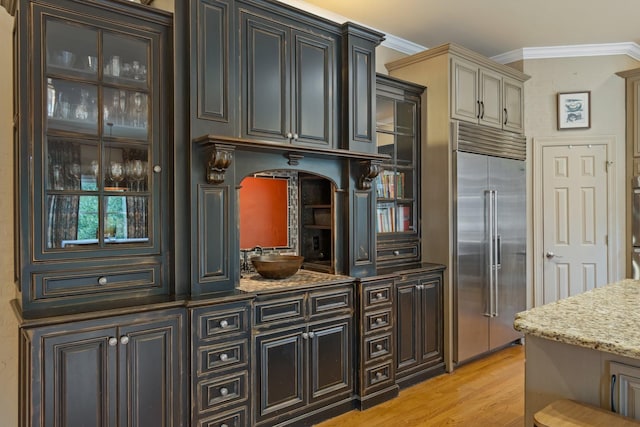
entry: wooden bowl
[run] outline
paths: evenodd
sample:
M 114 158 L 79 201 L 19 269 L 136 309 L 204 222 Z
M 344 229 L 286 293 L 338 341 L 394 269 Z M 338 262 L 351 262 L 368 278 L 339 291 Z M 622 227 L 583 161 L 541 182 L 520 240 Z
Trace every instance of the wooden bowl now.
M 304 258 L 303 256 L 290 255 L 263 255 L 261 256 L 255 256 L 251 258 L 251 261 L 258 273 L 265 278 L 274 279 L 285 279 L 295 274 L 302 265 Z

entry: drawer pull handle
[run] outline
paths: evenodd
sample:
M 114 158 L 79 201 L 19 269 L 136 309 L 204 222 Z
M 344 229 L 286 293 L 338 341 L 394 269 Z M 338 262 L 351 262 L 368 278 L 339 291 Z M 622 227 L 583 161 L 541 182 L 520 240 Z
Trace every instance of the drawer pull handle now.
M 112 347 L 116 346 L 118 342 L 117 338 L 113 337 L 110 337 L 108 341 L 108 345 Z
M 376 346 L 376 350 L 379 351 L 383 350 L 383 345 L 381 344 L 377 344 Z
M 383 373 L 379 371 L 375 373 L 377 374 L 375 375 L 377 379 L 379 379 L 383 377 Z
M 221 328 L 227 328 L 229 325 L 228 321 L 226 320 L 221 320 L 219 324 Z
M 396 250 L 394 250 L 393 253 L 394 256 L 398 256 L 400 255 L 400 251 Z
M 226 424 L 221 424 L 220 427 L 227 427 L 229 426 L 225 423 Z
M 309 338 L 309 334 L 305 332 L 303 334 L 302 332 L 302 337 L 303 339 L 307 339 Z
M 128 344 L 130 339 L 129 338 L 127 335 L 123 335 L 120 339 L 120 343 L 124 345 Z
M 224 362 L 228 360 L 228 355 L 226 353 L 222 353 L 221 355 L 220 353 L 219 359 Z
M 376 325 L 377 323 L 378 325 L 383 323 L 385 321 L 381 318 L 377 318 L 375 321 Z
M 220 395 L 223 396 L 227 396 L 229 394 L 229 390 L 226 388 L 224 387 L 220 389 Z
M 379 300 L 383 298 L 383 294 L 380 292 L 379 291 L 376 295 L 376 299 Z
M 100 278 L 99 276 L 98 283 L 100 285 L 105 285 L 109 282 L 108 281 L 107 277 L 103 276 L 101 276 Z
M 315 334 L 314 332 L 309 332 L 308 335 L 310 339 L 314 338 Z

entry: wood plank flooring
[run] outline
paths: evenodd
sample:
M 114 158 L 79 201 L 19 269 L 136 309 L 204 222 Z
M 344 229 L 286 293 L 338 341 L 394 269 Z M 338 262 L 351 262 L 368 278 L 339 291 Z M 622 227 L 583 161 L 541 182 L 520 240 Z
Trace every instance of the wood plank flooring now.
M 442 375 L 401 391 L 399 397 L 362 412 L 355 410 L 317 425 L 316 427 L 343 427 L 364 426 L 368 427 L 425 426 L 461 426 L 520 427 L 524 425 L 524 348 L 519 345 L 514 345 L 482 359 L 469 363 L 458 368 L 453 373 Z

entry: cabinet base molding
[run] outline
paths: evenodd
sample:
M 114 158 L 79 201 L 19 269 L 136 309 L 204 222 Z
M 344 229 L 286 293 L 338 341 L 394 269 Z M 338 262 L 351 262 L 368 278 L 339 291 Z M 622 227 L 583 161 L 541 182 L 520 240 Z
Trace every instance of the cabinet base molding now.
M 408 387 L 419 383 L 431 378 L 445 373 L 445 366 L 444 362 L 440 363 L 440 364 L 426 370 L 421 370 L 401 377 L 399 376 L 396 377 L 396 382 L 399 386 L 401 390 Z
M 394 385 L 374 393 L 369 394 L 366 396 L 356 396 L 356 408 L 362 411 L 373 407 L 384 402 L 392 399 L 398 396 L 399 392 L 399 387 L 396 383 Z
M 273 426 L 284 427 L 284 426 L 307 427 L 311 427 L 321 422 L 340 415 L 355 409 L 353 398 L 349 397 L 334 403 L 322 406 L 317 409 L 308 411 L 305 412 L 296 417 L 288 418 L 283 420 L 281 419 L 270 420 L 263 423 L 259 423 L 256 425 L 260 427 Z

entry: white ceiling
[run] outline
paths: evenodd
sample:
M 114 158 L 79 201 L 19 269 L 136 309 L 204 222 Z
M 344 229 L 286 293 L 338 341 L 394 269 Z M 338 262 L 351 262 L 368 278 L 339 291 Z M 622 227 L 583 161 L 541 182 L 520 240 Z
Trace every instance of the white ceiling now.
M 337 21 L 350 20 L 373 28 L 427 48 L 450 42 L 456 43 L 489 57 L 507 53 L 517 49 L 545 47 L 629 42 L 640 43 L 640 0 L 280 0 Z

